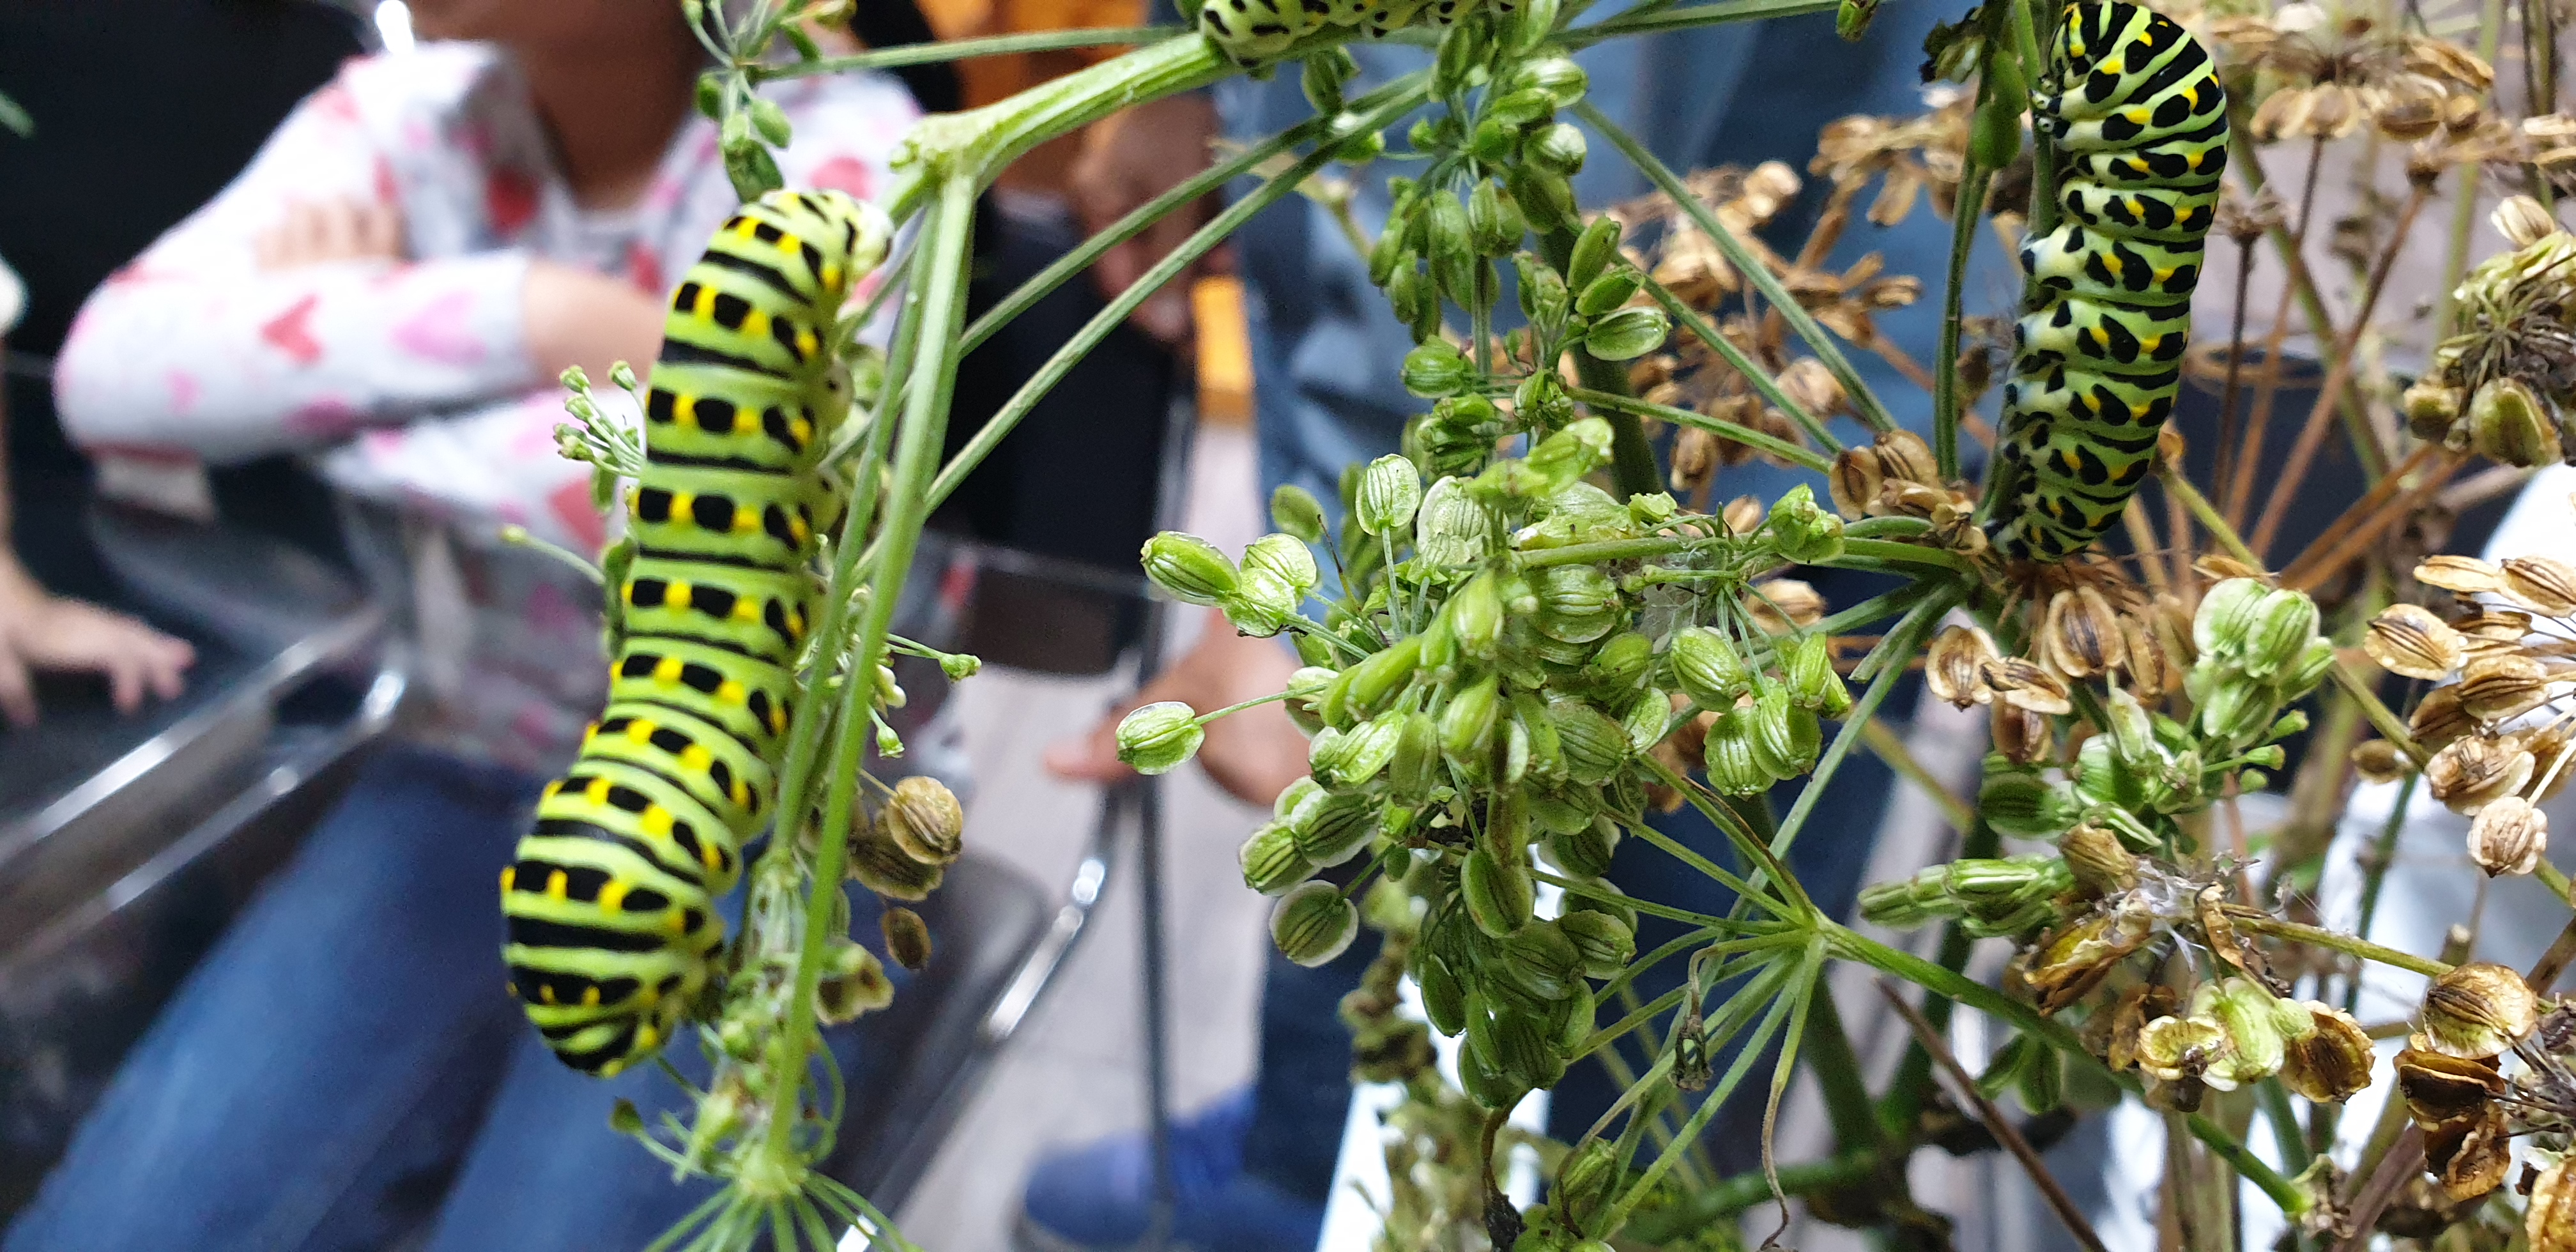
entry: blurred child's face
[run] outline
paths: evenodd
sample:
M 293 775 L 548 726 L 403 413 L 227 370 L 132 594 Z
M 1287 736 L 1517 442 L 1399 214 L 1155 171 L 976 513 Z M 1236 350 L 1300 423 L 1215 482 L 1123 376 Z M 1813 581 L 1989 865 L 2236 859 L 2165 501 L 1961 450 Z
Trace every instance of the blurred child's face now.
M 421 38 L 486 40 L 507 43 L 556 43 L 566 41 L 622 42 L 639 24 L 674 16 L 678 7 L 663 0 L 409 0 L 414 30 Z

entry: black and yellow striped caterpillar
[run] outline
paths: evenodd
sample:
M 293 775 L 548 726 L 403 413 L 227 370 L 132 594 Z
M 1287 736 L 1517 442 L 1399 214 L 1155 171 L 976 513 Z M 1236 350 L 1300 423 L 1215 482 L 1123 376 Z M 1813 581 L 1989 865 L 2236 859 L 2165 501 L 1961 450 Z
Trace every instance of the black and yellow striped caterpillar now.
M 1425 18 L 1440 26 L 1454 22 L 1476 0 L 1202 0 L 1198 19 L 1201 32 L 1238 64 L 1250 64 L 1281 55 L 1305 35 L 1332 27 L 1363 30 L 1371 37 L 1382 37 Z M 1489 2 L 1497 12 L 1518 9 L 1518 0 Z
M 2065 218 L 2054 232 L 2026 241 L 2021 255 L 2036 296 L 2019 324 L 2013 373 L 2004 393 L 2004 439 L 1998 471 L 2014 477 L 1993 541 L 2005 556 L 2051 562 L 2082 550 L 2113 523 L 2148 471 L 2161 428 L 2174 403 L 2189 332 L 2190 297 L 2202 270 L 2204 240 L 2213 220 L 2228 138 L 2225 95 L 2205 50 L 2171 19 L 2124 0 L 2070 5 L 2033 103 L 2034 124 L 2054 138 L 2060 158 L 2057 198 Z
M 809 570 L 816 539 L 841 508 L 815 467 L 826 438 L 848 407 L 847 383 L 835 355 L 836 316 L 855 281 L 882 262 L 890 232 L 881 213 L 837 192 L 775 191 L 744 207 L 721 228 L 674 293 L 645 403 L 645 461 L 627 498 L 628 531 L 610 611 L 613 663 L 609 701 L 568 774 L 548 786 L 501 882 L 510 988 L 555 1053 L 572 1068 L 606 1076 L 653 1055 L 675 1031 L 706 983 L 725 929 L 715 907 L 739 877 L 742 845 L 766 823 L 817 581 Z

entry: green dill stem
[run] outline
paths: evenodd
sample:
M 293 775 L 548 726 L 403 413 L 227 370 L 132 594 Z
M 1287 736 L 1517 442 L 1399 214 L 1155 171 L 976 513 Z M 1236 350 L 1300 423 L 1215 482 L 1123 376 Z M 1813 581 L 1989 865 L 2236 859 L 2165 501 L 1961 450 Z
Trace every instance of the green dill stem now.
M 2056 191 L 2058 172 L 2053 139 L 2037 127 L 2033 126 L 2034 174 L 2028 232 L 2029 237 L 2044 236 L 2055 229 L 2060 208 Z M 2023 0 L 2012 5 L 2011 23 L 2016 49 L 2022 62 L 2025 82 L 2035 90 L 2047 63 L 2032 9 L 2043 0 Z
M 1610 403 L 1594 405 L 1610 409 L 1600 415 L 1612 426 L 1612 480 L 1621 498 L 1650 495 L 1663 489 L 1662 477 L 1636 409 L 1615 402 L 1626 399 L 1631 388 L 1627 367 L 1621 363 L 1599 359 L 1578 344 L 1571 349 L 1577 376 L 1586 386 L 1575 390 L 1581 397 L 1597 397 Z
M 2394 846 L 2405 821 L 2421 779 L 2420 774 L 2410 772 L 2404 779 L 2386 822 L 2367 853 L 2363 866 L 2365 875 L 2355 934 L 2366 939 L 2371 932 L 2381 893 L 2393 861 Z M 2359 984 L 2357 978 L 2348 989 L 2344 1006 L 2348 1013 L 2356 1007 Z
M 1784 900 L 1760 889 L 1765 883 L 1765 875 L 1759 868 L 1748 883 L 1644 823 L 1631 827 L 1635 834 L 1737 893 L 1736 910 L 1755 903 L 1795 924 L 1810 924 L 1822 916 L 1794 877 L 1784 871 L 1775 877 L 1790 895 Z M 1733 806 L 1713 802 L 1715 794 L 1694 780 L 1650 756 L 1637 758 L 1665 784 L 1677 791 L 1726 835 L 1742 857 L 1759 865 L 1778 864 L 1767 843 Z
M 2157 476 L 2168 491 L 2181 501 L 2194 517 L 2233 557 L 2257 570 L 2266 568 L 2264 562 L 2236 533 L 2225 519 L 2197 489 L 2175 463 L 2159 455 L 2156 465 Z
M 2216 1123 L 2195 1112 L 2184 1118 L 2190 1133 L 2275 1202 L 2285 1216 L 2296 1219 L 2308 1210 L 2309 1204 L 2305 1194 Z
M 1675 7 L 1664 5 L 1641 5 L 1636 8 L 1656 10 L 1639 16 L 1620 15 L 1587 27 L 1571 27 L 1561 31 L 1556 39 L 1570 49 L 1578 49 L 1615 38 L 1712 25 L 1786 17 L 1836 9 L 1841 0 L 1738 0 L 1732 3 L 1714 3 Z
M 1595 408 L 1642 416 L 1650 416 L 1679 425 L 1699 428 L 1819 473 L 1830 471 L 1833 460 L 1805 447 L 1752 428 L 1688 410 L 1588 388 L 1570 389 L 1571 397 Z
M 1795 299 L 1750 248 L 1712 214 L 1671 170 L 1588 99 L 1573 106 L 1575 114 L 1613 144 L 1641 172 L 1646 174 L 1715 243 L 1732 267 L 1763 297 L 1834 376 L 1865 424 L 1878 433 L 1892 433 L 1900 428 L 1830 335 Z
M 1629 907 L 1642 914 L 1722 932 L 1736 929 L 1728 919 L 1601 890 L 1588 882 L 1551 873 L 1534 867 L 1531 872 L 1536 880 L 1556 885 L 1568 895 Z
M 1969 157 L 1953 210 L 1953 232 L 1935 368 L 1934 445 L 1938 474 L 1944 482 L 1960 477 L 1958 437 L 1963 405 L 1957 373 L 1963 315 L 1964 289 L 1990 173 Z M 2015 14 L 2023 14 L 2020 4 L 2013 5 Z
M 1906 669 L 1900 665 L 1882 667 L 1845 715 L 1844 723 L 1823 754 L 1769 843 L 1774 857 L 1786 858 L 1816 803 L 1866 727 Z M 1919 605 L 1872 650 L 1889 650 L 1891 655 L 1910 654 L 1924 633 L 1945 614 L 1956 598 L 1942 595 Z M 1754 880 L 1759 886 L 1762 877 L 1757 873 Z
M 1570 564 L 1596 564 L 1609 561 L 1640 560 L 1676 554 L 1696 548 L 1718 546 L 1724 539 L 1701 537 L 1649 536 L 1631 539 L 1597 541 L 1521 552 L 1521 567 L 1525 569 Z
M 2293 1174 L 2303 1172 L 2314 1158 L 2288 1092 L 2277 1076 L 2265 1078 L 2258 1086 L 2257 1092 L 2287 1170 Z
M 757 62 L 740 67 L 746 78 L 755 82 L 1023 53 L 1151 43 L 1189 33 L 1191 28 L 1169 24 L 1120 28 L 1091 28 L 1034 32 L 905 45 L 840 56 L 776 64 Z
M 1722 1179 L 1708 1188 L 1684 1195 L 1674 1206 L 1639 1216 L 1625 1231 L 1642 1244 L 1653 1246 L 1671 1245 L 1712 1224 L 1735 1216 L 1771 1198 L 1771 1180 L 1758 1170 Z M 1873 1152 L 1850 1152 L 1820 1161 L 1782 1166 L 1775 1173 L 1779 1188 L 1791 1195 L 1806 1196 L 1869 1181 L 1879 1170 L 1879 1160 Z
M 2420 768 L 2430 761 L 2432 754 L 2413 738 L 2406 723 L 2382 702 L 2368 681 L 2354 674 L 2338 660 L 2328 669 L 2328 676 L 2352 699 L 2359 705 L 2364 715 L 2387 740 Z
M 1640 272 L 1644 290 L 1664 308 L 1670 318 L 1721 357 L 1733 369 L 1773 407 L 1779 410 L 1829 453 L 1821 457 L 1820 471 L 1831 467 L 1831 455 L 1838 455 L 1844 446 L 1831 433 L 1825 423 L 1785 392 L 1771 375 L 1670 290 L 1650 275 Z M 1770 450 L 1766 444 L 1718 430 L 1749 445 Z M 1702 418 L 1703 423 L 1717 420 Z
M 2576 904 L 2576 895 L 2571 895 L 2571 883 L 2567 876 L 2554 865 L 2544 858 L 2535 866 L 2535 876 L 2564 903 Z
M 1919 1041 L 1910 1039 L 1880 1106 L 1879 1117 L 1890 1133 L 1912 1140 L 1927 1091 L 1931 1089 L 1933 1059 Z M 1933 966 L 1954 975 L 1963 970 L 1974 946 L 1959 920 L 1945 923 Z M 2000 848 L 2000 839 L 1992 827 L 1979 820 L 1965 829 L 1956 859 L 1981 859 L 1995 856 Z M 1927 998 L 1921 1010 L 1937 1036 L 1948 1029 L 1955 1002 L 1938 995 Z
M 2062 1052 L 2089 1057 L 2074 1030 L 1996 989 L 1908 952 L 1878 942 L 1827 919 L 1818 923 L 1835 957 L 1857 962 L 1916 984 L 1935 995 L 1964 1004 L 2012 1023 L 2024 1032 L 2037 1035 Z M 2113 1075 L 2133 1090 L 2137 1080 L 2130 1075 Z
M 2241 929 L 2285 939 L 2315 947 L 2322 947 L 2429 977 L 2439 977 L 2454 968 L 2445 962 L 2418 956 L 2325 928 L 2290 922 L 2264 915 L 2231 915 L 2231 920 Z
M 800 1095 L 812 1050 L 818 1047 L 815 995 L 839 897 L 856 780 L 867 741 L 864 715 L 876 689 L 871 677 L 885 655 L 892 621 L 929 506 L 927 488 L 942 449 L 962 320 L 977 180 L 961 171 L 942 183 L 923 256 L 929 271 L 924 291 L 906 300 L 921 327 L 913 376 L 930 385 L 911 388 L 894 465 L 894 486 L 887 499 L 870 590 L 842 690 L 843 701 L 802 938 L 790 996 L 788 1028 L 770 1045 L 774 1087 L 770 1094 L 766 1152 L 774 1163 L 792 1160 L 791 1135 L 799 1121 Z M 784 821 L 781 842 L 794 843 L 795 815 Z M 846 599 L 846 590 L 836 586 L 832 594 Z
M 1825 567 L 1882 570 L 1935 568 L 1963 575 L 1975 574 L 1975 566 L 1965 558 L 1948 550 L 1882 540 L 1854 539 L 1846 534 L 1843 556 L 1816 563 Z
M 1678 1160 L 1682 1145 L 1694 1142 L 1750 1071 L 1794 1007 L 1794 1000 L 1781 985 L 1793 975 L 1788 963 L 1774 963 L 1727 1004 L 1723 1016 L 1709 1027 L 1708 1048 L 1713 1051 L 1742 1028 L 1750 1007 L 1767 1003 L 1768 1010 L 1747 1038 L 1728 1069 L 1702 1099 L 1671 1147 L 1666 1148 L 1638 1179 L 1627 1188 L 1603 1220 L 1601 1228 L 1614 1232 L 1621 1228 L 1638 1201 L 1649 1193 Z M 1797 969 L 1813 978 L 1814 957 L 1800 960 Z

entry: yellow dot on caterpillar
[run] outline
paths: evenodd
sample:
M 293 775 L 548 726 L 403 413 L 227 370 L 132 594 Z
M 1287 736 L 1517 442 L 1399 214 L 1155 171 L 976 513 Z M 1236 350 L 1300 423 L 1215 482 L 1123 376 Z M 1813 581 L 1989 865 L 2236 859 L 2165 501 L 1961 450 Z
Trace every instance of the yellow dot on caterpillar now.
M 813 424 L 802 414 L 790 418 L 789 429 L 793 442 L 801 445 L 809 441 L 813 432 Z
M 756 623 L 760 617 L 759 601 L 753 596 L 741 596 L 736 599 L 731 615 L 734 620 L 747 623 Z
M 798 352 L 801 357 L 811 357 L 819 348 L 819 342 L 816 336 L 810 331 L 800 330 L 796 336 Z
M 621 881 L 613 880 L 602 886 L 596 901 L 602 910 L 613 912 L 621 908 L 625 897 L 629 891 L 628 885 Z
M 684 661 L 676 656 L 664 656 L 656 662 L 651 676 L 658 682 L 665 684 L 676 683 L 681 677 L 684 667 Z
M 557 997 L 554 987 L 550 984 L 539 984 L 539 998 L 542 1003 L 552 1005 L 557 1003 Z
M 719 702 L 730 705 L 744 705 L 747 700 L 747 689 L 738 680 L 726 679 L 719 686 L 713 697 Z
M 737 220 L 733 232 L 738 238 L 750 240 L 755 238 L 759 224 L 757 220 L 746 215 Z
M 791 516 L 789 520 L 789 529 L 791 537 L 797 544 L 802 545 L 810 536 L 810 529 L 801 516 Z
M 842 285 L 844 274 L 841 266 L 833 262 L 826 262 L 817 277 L 825 288 L 836 290 Z
M 594 984 L 585 988 L 582 997 L 581 1002 L 584 1007 L 595 1007 L 600 1003 L 601 997 L 600 988 Z
M 649 743 L 653 734 L 658 727 L 655 723 L 641 717 L 630 720 L 625 731 L 625 739 L 639 746 Z
M 507 893 L 513 890 L 515 879 L 515 866 L 507 866 L 500 872 L 500 888 L 502 892 Z
M 697 428 L 696 397 L 682 395 L 674 398 L 674 423 L 686 430 Z
M 721 872 L 724 861 L 719 849 L 712 843 L 702 843 L 700 847 L 700 857 L 704 866 L 711 874 Z
M 640 1025 L 635 1035 L 635 1048 L 639 1053 L 651 1050 L 658 1045 L 661 1040 L 660 1032 L 653 1023 L 647 1022 Z
M 673 935 L 684 935 L 687 930 L 685 911 L 675 907 L 667 912 L 664 922 L 664 929 Z
M 692 587 L 688 582 L 675 580 L 669 583 L 664 598 L 665 607 L 675 610 L 684 610 L 691 607 Z
M 2098 328 L 2091 328 L 2090 335 L 2097 347 L 2107 348 L 2110 342 L 2108 334 L 2105 330 Z
M 606 803 L 611 786 L 610 782 L 605 778 L 593 778 L 585 790 L 585 799 L 592 804 L 601 805 Z
M 638 817 L 638 827 L 651 837 L 660 838 L 669 836 L 673 830 L 675 819 L 671 812 L 659 805 L 648 805 Z
M 751 802 L 751 795 L 748 785 L 740 779 L 735 779 L 731 787 L 730 795 L 737 806 L 749 807 Z
M 699 291 L 691 311 L 698 320 L 706 320 L 711 317 L 713 304 L 717 294 L 715 288 L 702 286 Z
M 742 325 L 742 333 L 757 338 L 769 338 L 771 317 L 765 310 L 754 308 L 747 313 Z
M 2154 277 L 2159 285 L 2169 282 L 2177 272 L 2177 267 L 2163 267 L 2152 270 Z
M 757 510 L 749 508 L 737 508 L 733 513 L 731 526 L 732 532 L 746 534 L 756 532 L 761 528 L 761 521 Z
M 713 753 L 702 745 L 691 743 L 679 756 L 680 765 L 689 771 L 703 773 L 709 769 L 713 761 Z
M 685 526 L 693 524 L 693 516 L 694 494 L 686 491 L 675 491 L 671 493 L 668 515 L 668 523 Z
M 564 870 L 556 869 L 549 873 L 544 892 L 550 899 L 561 900 L 568 897 L 568 876 Z

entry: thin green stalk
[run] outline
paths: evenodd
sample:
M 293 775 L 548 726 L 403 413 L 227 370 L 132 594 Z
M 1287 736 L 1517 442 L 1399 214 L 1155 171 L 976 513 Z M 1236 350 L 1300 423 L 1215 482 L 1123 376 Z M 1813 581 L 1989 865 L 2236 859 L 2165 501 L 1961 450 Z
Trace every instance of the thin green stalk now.
M 1975 566 L 1966 558 L 1949 550 L 1893 541 L 1850 538 L 1846 535 L 1843 556 L 1815 563 L 1826 567 L 1885 571 L 1939 569 L 1958 574 L 1975 574 Z
M 2412 738 L 2409 726 L 2382 702 L 2368 681 L 2356 675 L 2338 661 L 2328 669 L 2328 676 L 2360 706 L 2364 715 L 2378 732 L 2420 768 L 2429 762 L 2432 754 Z
M 2080 1056 L 2089 1055 L 2074 1030 L 1996 989 L 1908 952 L 1877 942 L 1828 919 L 1818 923 L 1836 958 L 1858 962 L 1913 983 L 1931 992 L 2010 1022 L 2025 1032 L 2035 1034 L 2063 1053 Z M 2135 1086 L 2134 1077 L 2119 1075 L 2127 1086 Z
M 943 444 L 963 312 L 977 182 L 971 174 L 957 173 L 943 181 L 923 254 L 929 277 L 922 291 L 906 298 L 921 328 L 912 376 L 930 384 L 910 389 L 894 465 L 894 478 L 877 544 L 881 549 L 842 691 L 843 704 L 813 868 L 814 878 L 790 997 L 788 1027 L 770 1046 L 774 1087 L 770 1094 L 766 1154 L 774 1164 L 791 1160 L 791 1135 L 799 1122 L 800 1094 L 816 1039 L 815 994 L 842 889 L 842 879 L 857 778 L 868 739 L 866 714 L 876 688 L 870 677 L 885 656 L 892 621 L 928 509 L 927 488 Z M 781 841 L 795 843 L 793 819 L 782 826 Z
M 1890 1133 L 1911 1139 L 1922 1108 L 1923 1096 L 1931 1088 L 1933 1060 L 1919 1041 L 1910 1041 L 1881 1102 L 1879 1117 Z M 1974 946 L 1959 920 L 1945 923 L 1933 962 L 1934 967 L 1954 975 L 1963 970 Z M 2001 847 L 1998 834 L 1981 820 L 1965 829 L 1956 859 L 1977 859 L 1995 856 Z M 1937 1036 L 1948 1029 L 1955 1003 L 1947 997 L 1928 997 L 1921 1010 Z
M 2392 865 L 2395 842 L 2404 825 L 2420 781 L 2420 774 L 2411 772 L 2405 777 L 2386 821 L 2367 853 L 2368 860 L 2363 864 L 2364 884 L 2354 933 L 2365 940 L 2371 933 L 2381 893 Z M 2348 1012 L 2354 1008 L 2359 986 L 2357 979 L 2351 988 L 2344 1006 Z
M 1042 365 L 1007 403 L 988 420 L 944 468 L 930 488 L 930 503 L 943 502 L 1048 392 L 1152 294 L 1224 240 L 1259 211 L 1292 193 L 1302 181 L 1333 159 L 1331 149 L 1323 147 L 1217 215 L 1109 303 Z M 1396 94 L 1362 120 L 1364 129 L 1381 129 L 1421 102 L 1419 86 Z
M 1778 875 L 1767 875 L 1768 868 L 1780 865 L 1764 839 L 1733 806 L 1714 802 L 1715 794 L 1684 774 L 1649 756 L 1638 758 L 1661 782 L 1677 791 L 1726 836 L 1740 855 L 1756 866 L 1755 876 L 1748 884 L 1643 822 L 1630 828 L 1635 834 L 1738 893 L 1735 910 L 1754 903 L 1787 919 L 1813 919 L 1822 916 L 1797 880 L 1781 866 Z M 1757 888 L 1770 880 L 1790 893 L 1785 901 Z
M 1794 298 L 1753 252 L 1692 195 L 1680 179 L 1630 134 L 1587 100 L 1575 105 L 1574 113 L 1614 145 L 1633 165 L 1648 176 L 1715 243 L 1734 269 L 1754 287 L 1835 377 L 1864 423 L 1879 433 L 1894 433 L 1899 427 L 1880 400 L 1859 375 L 1834 339 Z
M 1752 428 L 1692 411 L 1623 395 L 1609 394 L 1584 387 L 1569 390 L 1570 397 L 1597 409 L 1606 408 L 1702 429 L 1819 473 L 1831 471 L 1833 460 L 1805 447 Z
M 1189 27 L 1168 24 L 1119 28 L 1091 28 L 1032 32 L 903 45 L 854 54 L 783 63 L 753 62 L 742 67 L 745 77 L 755 83 L 766 81 L 1024 53 L 1152 43 L 1191 32 Z
M 1640 1215 L 1624 1232 L 1647 1247 L 1673 1244 L 1707 1226 L 1739 1214 L 1771 1198 L 1773 1181 L 1758 1170 L 1722 1179 L 1707 1189 L 1691 1192 L 1671 1207 Z M 1775 1174 L 1778 1187 L 1790 1195 L 1806 1196 L 1847 1187 L 1869 1180 L 1880 1167 L 1875 1153 L 1853 1152 L 1818 1161 L 1780 1167 Z
M 1822 754 L 1788 814 L 1782 820 L 1769 846 L 1776 857 L 1786 858 L 1816 803 L 1827 789 L 1832 778 L 1862 736 L 1862 729 L 1893 690 L 1896 680 L 1906 672 L 1901 664 L 1881 668 L 1847 713 L 1843 725 Z M 1900 655 L 1910 652 L 1956 600 L 1950 597 L 1937 597 L 1918 606 L 1877 645 Z
M 2266 230 L 2266 238 L 2282 258 L 2289 275 L 2291 292 L 2300 306 L 2311 333 L 2321 348 L 2331 348 L 2337 338 L 2334 324 L 2300 250 L 2305 228 L 2304 221 L 2298 234 L 2285 225 L 2275 225 Z M 2231 100 L 2230 167 L 2246 183 L 2249 199 L 2262 191 L 2265 180 L 2251 133 L 2250 117 Z M 2348 389 L 2335 400 L 2346 425 L 2357 432 L 2368 428 L 2360 397 Z M 2359 441 L 2355 447 L 2367 479 L 2375 480 L 2385 468 L 2375 439 Z
M 1737 0 L 1731 3 L 1698 4 L 1681 7 L 1658 7 L 1655 12 L 1633 17 L 1623 15 L 1590 26 L 1565 29 L 1558 34 L 1558 41 L 1574 50 L 1615 38 L 1737 22 L 1773 19 L 1837 9 L 1840 0 Z
M 1575 390 L 1579 397 L 1594 397 L 1593 406 L 1612 410 L 1602 415 L 1612 428 L 1612 479 L 1618 495 L 1624 499 L 1663 491 L 1662 475 L 1635 408 L 1618 402 L 1629 400 L 1630 384 L 1626 365 L 1598 358 L 1578 344 L 1571 350 L 1577 376 L 1585 386 Z
M 2439 977 L 2454 968 L 2446 962 L 2418 956 L 2329 929 L 2291 922 L 2259 914 L 2230 916 L 2235 925 L 2242 929 L 2336 951 L 2430 977 Z
M 2156 467 L 2159 480 L 2169 492 L 2182 501 L 2198 522 L 2236 559 L 2257 570 L 2266 568 L 2262 559 L 2252 551 L 2209 501 L 2203 496 L 2174 463 L 2160 458 Z
M 2276 1076 L 2262 1080 L 2257 1090 L 2277 1147 L 2289 1172 L 2296 1175 L 2307 1168 L 2313 1156 L 2289 1093 Z
M 1598 541 L 1539 549 L 1523 554 L 1521 564 L 1524 569 L 1570 564 L 1597 564 L 1611 561 L 1644 560 L 1722 544 L 1724 539 L 1705 537 L 1645 536 L 1631 539 Z
M 1960 477 L 1958 437 L 1963 406 L 1956 365 L 1959 359 L 1965 282 L 1976 239 L 1990 173 L 1969 159 L 1953 210 L 1953 232 L 1935 368 L 1934 445 L 1938 475 L 1945 483 Z M 2015 14 L 2024 14 L 2018 2 L 2012 6 Z
M 1675 323 L 1703 342 L 1751 385 L 1770 406 L 1779 410 L 1829 453 L 1824 465 L 1831 466 L 1830 455 L 1839 454 L 1843 446 L 1831 433 L 1825 423 L 1785 392 L 1771 375 L 1668 288 L 1649 275 L 1642 275 L 1643 287 Z M 1751 440 L 1740 440 L 1757 447 L 1764 446 Z
M 1747 1013 L 1737 1010 L 1766 1003 L 1770 1006 L 1759 1023 L 1745 1039 L 1734 1060 L 1684 1124 L 1677 1144 L 1665 1150 L 1623 1193 L 1602 1222 L 1602 1229 L 1615 1232 L 1622 1227 L 1635 1205 L 1672 1169 L 1680 1154 L 1680 1144 L 1695 1141 L 1753 1067 L 1792 1010 L 1795 997 L 1782 993 L 1790 970 L 1785 964 L 1776 964 L 1730 1002 L 1722 1024 L 1712 1024 L 1708 1046 L 1712 1051 L 1742 1028 Z
M 2216 1123 L 2195 1112 L 2184 1118 L 2192 1136 L 2208 1147 L 2247 1181 L 2252 1182 L 2276 1204 L 2285 1216 L 2296 1219 L 2309 1209 L 2308 1199 L 2300 1190 Z
M 2034 153 L 2034 174 L 2028 231 L 2031 237 L 2043 236 L 2055 230 L 2060 209 L 2056 188 L 2058 172 L 2053 140 L 2045 131 L 2034 126 L 2032 138 Z M 2026 81 L 2036 83 L 2040 67 L 2046 64 L 2042 38 L 2033 11 L 2043 0 L 2025 0 L 2014 4 L 2011 16 L 2012 33 Z M 2054 14 L 2055 5 L 2039 11 Z M 2054 19 L 2050 23 L 2053 36 Z

